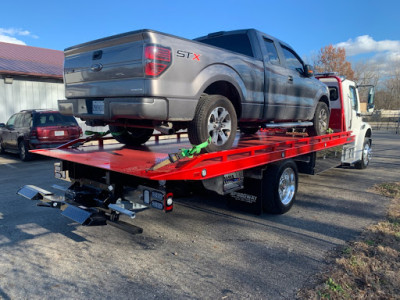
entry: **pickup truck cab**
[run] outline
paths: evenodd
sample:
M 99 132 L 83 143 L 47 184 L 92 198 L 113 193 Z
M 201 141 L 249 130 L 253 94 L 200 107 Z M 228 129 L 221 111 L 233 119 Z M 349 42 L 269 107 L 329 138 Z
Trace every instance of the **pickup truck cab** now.
M 187 129 L 191 144 L 200 144 L 212 136 L 212 141 L 205 150 L 209 152 L 229 149 L 233 144 L 238 126 L 245 135 L 255 133 L 260 127 L 269 126 L 307 126 L 310 135 L 323 135 L 328 127 L 330 111 L 328 87 L 314 78 L 310 66 L 306 65 L 289 45 L 273 37 L 253 29 L 208 34 L 193 41 L 150 30 L 142 30 L 109 37 L 65 49 L 65 70 L 66 100 L 59 100 L 59 109 L 62 114 L 78 116 L 89 125 L 108 125 L 113 135 L 119 142 L 130 145 L 137 145 L 147 142 L 155 129 L 167 134 L 182 129 Z

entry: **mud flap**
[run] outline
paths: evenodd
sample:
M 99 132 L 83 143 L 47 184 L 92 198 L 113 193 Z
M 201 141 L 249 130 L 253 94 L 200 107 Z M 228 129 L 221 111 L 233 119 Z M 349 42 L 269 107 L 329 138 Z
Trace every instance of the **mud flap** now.
M 244 178 L 244 188 L 230 194 L 226 196 L 227 200 L 228 207 L 235 210 L 238 210 L 258 215 L 262 214 L 263 211 L 262 206 L 262 201 L 263 197 L 262 190 L 262 184 L 260 179 L 248 178 Z

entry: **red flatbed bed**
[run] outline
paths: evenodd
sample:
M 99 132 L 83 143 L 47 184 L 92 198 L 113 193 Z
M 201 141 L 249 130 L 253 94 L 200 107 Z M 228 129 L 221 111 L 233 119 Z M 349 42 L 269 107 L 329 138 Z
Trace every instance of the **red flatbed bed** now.
M 153 180 L 202 180 L 246 169 L 252 168 L 274 162 L 346 144 L 355 141 L 350 132 L 340 132 L 314 137 L 305 137 L 292 135 L 278 134 L 272 135 L 268 132 L 260 131 L 253 136 L 237 134 L 233 148 L 229 150 L 199 155 L 192 158 L 186 158 L 153 171 L 150 168 L 160 161 L 167 158 L 169 153 L 177 153 L 182 147 L 190 150 L 191 146 L 187 138 L 177 139 L 163 139 L 147 142 L 144 146 L 136 147 L 128 147 L 118 143 L 101 143 L 97 145 L 85 145 L 74 148 L 67 144 L 56 149 L 43 149 L 32 151 L 37 154 L 120 173 Z

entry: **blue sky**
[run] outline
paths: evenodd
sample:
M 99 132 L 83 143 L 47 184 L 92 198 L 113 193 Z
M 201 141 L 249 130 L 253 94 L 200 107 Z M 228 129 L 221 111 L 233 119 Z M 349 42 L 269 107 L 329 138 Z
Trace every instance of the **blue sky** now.
M 188 38 L 194 38 L 211 32 L 244 28 L 256 28 L 268 34 L 275 36 L 288 43 L 304 58 L 310 58 L 317 53 L 320 48 L 330 44 L 344 46 L 348 52 L 348 59 L 352 61 L 371 59 L 389 64 L 387 60 L 400 60 L 400 0 L 333 1 L 299 0 L 230 1 L 206 0 L 165 1 L 157 0 L 150 1 L 88 0 L 50 1 L 46 0 L 21 0 L 17 1 L 1 1 L 0 41 L 20 43 L 33 46 L 61 50 L 70 46 L 111 35 L 144 28 L 153 29 Z

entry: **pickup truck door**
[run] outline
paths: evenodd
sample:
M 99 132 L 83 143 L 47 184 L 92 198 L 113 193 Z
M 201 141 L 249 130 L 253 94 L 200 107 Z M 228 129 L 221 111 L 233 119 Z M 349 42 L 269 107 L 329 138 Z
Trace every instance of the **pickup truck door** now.
M 287 71 L 286 109 L 285 109 L 288 116 L 293 120 L 298 120 L 311 119 L 313 116 L 313 109 L 315 102 L 315 98 L 317 91 L 314 80 L 306 76 L 304 70 L 304 64 L 297 54 L 291 49 L 283 45 L 281 45 L 282 52 L 284 57 Z
M 286 89 L 288 77 L 287 70 L 283 65 L 277 51 L 274 41 L 264 37 L 263 40 L 264 41 L 263 45 L 264 75 L 264 106 L 263 119 L 265 120 L 284 119 L 285 113 L 286 93 Z

